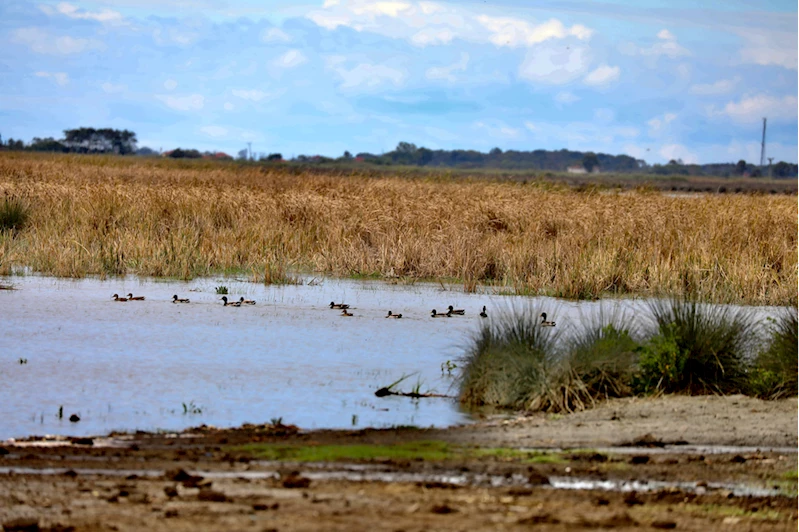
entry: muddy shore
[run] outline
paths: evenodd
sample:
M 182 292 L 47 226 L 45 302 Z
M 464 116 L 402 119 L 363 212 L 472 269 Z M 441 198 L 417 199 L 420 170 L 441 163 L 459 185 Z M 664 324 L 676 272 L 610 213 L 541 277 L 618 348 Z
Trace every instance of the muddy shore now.
M 519 530 L 536 526 L 543 530 L 605 529 L 622 530 L 797 530 L 797 399 L 768 402 L 736 396 L 732 397 L 674 397 L 613 401 L 587 412 L 561 416 L 534 415 L 487 419 L 472 425 L 447 429 L 402 429 L 306 432 L 292 426 L 252 425 L 226 430 L 203 427 L 176 434 L 137 433 L 51 441 L 37 437 L 0 446 L 0 521 L 6 530 Z M 322 449 L 346 450 L 338 459 L 319 462 L 297 462 L 295 451 Z M 366 449 L 414 446 L 439 453 L 356 457 Z M 275 461 L 275 450 L 290 457 Z

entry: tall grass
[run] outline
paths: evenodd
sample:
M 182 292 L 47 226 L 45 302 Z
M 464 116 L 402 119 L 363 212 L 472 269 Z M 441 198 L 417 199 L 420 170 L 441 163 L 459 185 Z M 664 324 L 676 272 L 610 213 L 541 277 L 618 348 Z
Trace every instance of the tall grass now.
M 784 307 L 770 326 L 770 336 L 768 344 L 759 354 L 752 367 L 750 380 L 753 393 L 759 397 L 770 398 L 797 397 L 797 375 L 799 371 L 799 342 L 797 312 L 797 307 Z
M 360 170 L 308 170 L 212 162 L 2 152 L 0 156 L 0 193 L 24 198 L 37 208 L 31 210 L 25 228 L 10 243 L 9 235 L 0 234 L 0 271 L 23 265 L 50 275 L 71 277 L 128 274 L 185 278 L 237 271 L 271 283 L 292 277 L 286 268 L 336 275 L 397 276 L 404 279 L 457 280 L 467 292 L 490 285 L 525 294 L 544 294 L 575 298 L 592 298 L 610 294 L 634 294 L 651 296 L 690 295 L 709 301 L 780 305 L 797 304 L 796 198 L 771 196 L 728 196 L 672 197 L 651 192 L 578 190 L 540 180 L 502 183 L 432 173 L 387 175 Z
M 8 230 L 12 231 L 21 229 L 25 224 L 29 217 L 29 208 L 25 201 L 20 198 L 5 195 L 2 202 L 0 202 L 0 231 Z
M 747 367 L 755 352 L 758 336 L 752 311 L 744 307 L 737 308 L 724 305 L 707 305 L 692 299 L 673 298 L 664 300 L 655 300 L 649 304 L 655 327 L 641 354 L 640 363 L 640 386 L 647 391 L 702 393 L 744 393 L 747 389 Z
M 519 408 L 543 409 L 551 397 L 551 384 L 558 360 L 557 346 L 558 330 L 538 327 L 540 309 L 528 305 L 520 309 L 511 308 L 500 312 L 498 316 L 482 324 L 460 364 L 463 369 L 460 378 L 460 400 L 471 406 L 484 405 Z

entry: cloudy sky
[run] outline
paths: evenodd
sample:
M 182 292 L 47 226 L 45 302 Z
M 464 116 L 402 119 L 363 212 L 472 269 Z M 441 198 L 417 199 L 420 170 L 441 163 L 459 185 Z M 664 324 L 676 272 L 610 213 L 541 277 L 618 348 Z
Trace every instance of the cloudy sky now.
M 777 160 L 797 161 L 797 1 L 713 0 L 498 0 L 473 2 L 328 0 L 309 2 L 238 0 L 106 0 L 61 2 L 2 0 L 0 9 L 0 133 L 5 138 L 60 137 L 64 129 L 83 126 L 125 128 L 137 132 L 140 145 L 167 150 L 178 146 L 235 153 L 250 141 L 254 152 L 340 156 L 345 150 L 381 153 L 404 141 L 431 148 L 573 149 L 632 155 L 653 164 L 679 158 L 686 162 L 759 161 L 762 118 L 768 117 L 767 152 Z

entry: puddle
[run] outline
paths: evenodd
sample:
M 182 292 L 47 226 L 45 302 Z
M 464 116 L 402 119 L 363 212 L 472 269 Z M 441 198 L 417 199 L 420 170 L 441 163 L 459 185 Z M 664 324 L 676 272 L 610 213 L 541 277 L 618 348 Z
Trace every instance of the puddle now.
M 379 466 L 370 466 L 328 463 L 321 467 L 305 464 L 295 464 L 283 463 L 281 469 L 291 468 L 310 480 L 339 480 L 355 482 L 441 483 L 463 486 L 488 487 L 533 487 L 525 475 L 494 475 L 479 473 L 447 472 L 434 473 L 404 472 L 381 470 Z M 726 491 L 737 497 L 760 497 L 781 495 L 780 490 L 732 483 L 678 482 L 639 480 L 600 480 L 571 477 L 554 476 L 549 478 L 549 485 L 535 485 L 544 489 L 590 490 L 626 492 L 646 492 L 666 490 L 678 490 L 689 493 L 703 494 L 715 491 Z M 141 477 L 161 477 L 166 473 L 160 470 L 144 469 L 53 468 L 0 467 L 0 474 L 39 475 L 62 475 L 68 472 L 74 472 L 81 476 L 101 475 L 111 477 L 126 477 L 134 475 Z M 193 470 L 187 473 L 209 479 L 236 479 L 259 480 L 281 478 L 278 470 L 218 471 Z
M 137 431 L 178 431 L 203 424 L 222 427 L 267 423 L 276 418 L 304 429 L 383 427 L 406 425 L 443 427 L 472 421 L 455 400 L 444 398 L 411 399 L 399 397 L 377 398 L 373 392 L 405 375 L 415 374 L 399 388 L 409 392 L 419 379 L 422 391 L 454 395 L 453 377 L 442 373 L 442 363 L 459 359 L 471 333 L 481 324 L 480 309 L 486 304 L 490 314 L 531 298 L 463 293 L 462 286 L 444 287 L 438 284 L 394 285 L 383 282 L 321 279 L 301 285 L 269 286 L 235 279 L 213 278 L 182 282 L 138 278 L 65 280 L 32 275 L 1 278 L 16 289 L 0 291 L 0 384 L 4 388 L 0 407 L 0 440 L 46 434 L 81 436 Z M 600 308 L 598 302 L 568 302 L 538 298 L 563 328 Z M 230 300 L 243 296 L 257 301 L 256 306 L 223 307 L 214 288 L 227 285 Z M 466 309 L 466 315 L 447 319 L 429 319 L 430 309 L 445 309 L 449 304 Z M 642 314 L 647 302 L 640 300 L 615 300 L 603 304 Z M 344 317 L 329 308 L 330 301 L 349 303 L 354 317 Z M 147 300 L 123 303 L 112 301 L 112 293 L 144 295 Z M 191 304 L 171 304 L 172 294 L 191 299 Z M 383 318 L 389 310 L 404 314 L 401 320 Z M 68 420 L 71 414 L 80 415 L 77 424 Z M 772 308 L 757 309 L 765 315 L 775 312 Z

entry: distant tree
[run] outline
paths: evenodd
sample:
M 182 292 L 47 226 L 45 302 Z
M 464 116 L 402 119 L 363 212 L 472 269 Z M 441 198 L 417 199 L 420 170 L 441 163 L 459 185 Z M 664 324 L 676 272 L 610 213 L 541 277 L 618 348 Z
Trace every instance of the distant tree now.
M 735 170 L 737 174 L 742 175 L 746 172 L 747 168 L 747 164 L 745 160 L 739 160 L 736 165 Z
M 148 147 L 145 146 L 140 148 L 136 151 L 136 155 L 143 156 L 154 156 L 158 155 L 158 152 Z
M 498 147 L 494 147 L 496 148 L 491 149 L 489 153 L 489 155 L 496 157 L 497 156 L 502 155 L 503 151 Z
M 280 161 L 283 159 L 281 153 L 272 153 L 267 156 L 267 161 Z
M 108 128 L 100 129 L 82 127 L 75 129 L 64 130 L 64 138 L 61 142 L 71 151 L 82 153 L 107 153 L 111 152 L 124 155 L 136 152 L 136 134 L 128 130 L 120 130 Z
M 679 164 L 677 160 L 673 159 L 671 159 L 667 164 L 671 166 L 675 166 Z
M 797 175 L 797 165 L 788 163 L 783 161 L 780 161 L 773 166 L 772 171 L 772 175 L 775 177 L 789 177 Z
M 247 160 L 248 158 L 248 149 L 244 149 L 240 150 L 237 154 L 237 159 L 242 160 Z
M 345 151 L 343 155 L 343 159 L 347 160 L 351 160 L 353 158 L 352 154 L 348 151 Z
M 50 137 L 43 139 L 36 137 L 34 137 L 29 147 L 32 151 L 64 152 L 68 151 L 68 148 L 58 141 Z
M 599 162 L 598 158 L 596 154 L 592 152 L 588 152 L 583 156 L 582 165 L 589 173 L 592 172 L 595 167 L 599 166 Z
M 407 154 L 411 154 L 416 153 L 417 149 L 416 145 L 411 143 L 405 142 L 399 142 L 395 151 L 399 153 Z

